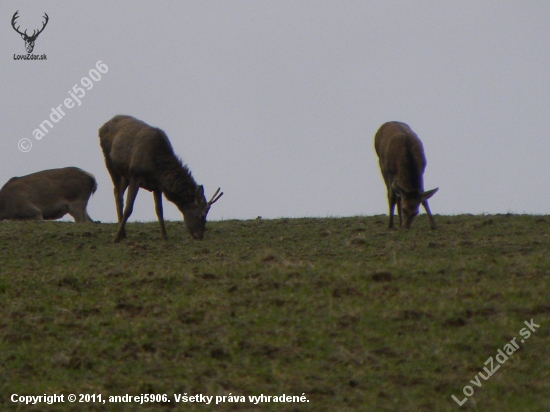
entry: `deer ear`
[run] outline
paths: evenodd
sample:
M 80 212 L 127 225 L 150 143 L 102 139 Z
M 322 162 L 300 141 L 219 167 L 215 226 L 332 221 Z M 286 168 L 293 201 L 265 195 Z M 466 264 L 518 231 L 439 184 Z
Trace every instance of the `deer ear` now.
M 21 34 L 21 38 L 24 39 L 25 39 L 25 35 L 23 34 Z
M 402 188 L 394 181 L 392 184 L 392 188 L 395 193 L 399 196 L 402 197 L 406 197 L 407 193 L 407 191 Z
M 423 192 L 422 195 L 422 201 L 425 201 L 432 197 L 438 190 L 438 188 L 436 188 L 431 190 Z
M 204 194 L 204 190 L 203 185 L 198 185 L 195 194 L 195 203 L 198 204 L 206 204 L 206 200 Z

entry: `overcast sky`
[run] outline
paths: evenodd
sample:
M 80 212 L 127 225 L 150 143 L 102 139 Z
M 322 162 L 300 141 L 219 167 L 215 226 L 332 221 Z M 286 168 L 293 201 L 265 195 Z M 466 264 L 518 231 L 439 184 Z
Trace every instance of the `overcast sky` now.
M 550 1 L 465 1 L 267 0 L 141 2 L 131 1 L 3 1 L 0 5 L 1 134 L 0 141 L 0 185 L 12 177 L 57 167 L 77 166 L 94 174 L 100 187 L 87 206 L 92 218 L 106 222 L 117 221 L 111 183 L 96 134 L 100 126 L 116 114 L 130 114 L 164 131 L 209 198 L 218 186 L 226 193 L 210 212 L 209 220 L 314 216 L 318 217 L 387 214 L 386 192 L 373 146 L 374 132 L 387 120 L 407 122 L 423 141 L 428 164 L 424 177 L 426 189 L 441 188 L 430 201 L 433 214 L 486 213 L 550 213 Z M 68 96 L 71 89 L 101 60 L 109 69 L 81 99 L 81 105 L 65 110 L 65 116 L 39 141 L 32 133 Z M 34 54 L 48 56 L 44 61 L 14 60 L 14 55 L 26 55 L 24 42 L 11 26 L 12 15 L 19 9 L 18 25 L 30 32 L 41 27 L 45 11 L 50 22 L 36 40 Z M 140 189 L 131 220 L 156 221 L 151 193 Z M 165 200 L 165 218 L 182 220 L 177 208 Z M 29 152 L 19 151 L 18 142 L 25 137 L 33 144 Z

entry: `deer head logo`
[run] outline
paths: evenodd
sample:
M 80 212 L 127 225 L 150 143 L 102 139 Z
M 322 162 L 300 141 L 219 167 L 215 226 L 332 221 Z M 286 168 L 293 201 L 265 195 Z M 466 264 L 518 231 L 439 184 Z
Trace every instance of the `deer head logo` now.
M 29 54 L 33 52 L 35 41 L 39 34 L 43 31 L 47 24 L 49 19 L 48 15 L 45 12 L 44 15 L 45 20 L 43 23 L 43 27 L 39 30 L 34 30 L 31 36 L 27 35 L 27 30 L 24 32 L 19 31 L 19 26 L 15 27 L 16 21 L 18 17 L 18 11 L 16 11 L 12 19 L 12 26 L 17 33 L 19 33 L 24 40 L 26 49 Z

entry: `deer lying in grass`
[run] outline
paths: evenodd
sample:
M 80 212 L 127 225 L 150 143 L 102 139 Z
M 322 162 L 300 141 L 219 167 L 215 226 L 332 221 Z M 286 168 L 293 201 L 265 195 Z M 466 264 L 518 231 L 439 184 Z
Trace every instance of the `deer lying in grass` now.
M 153 192 L 157 217 L 159 221 L 163 239 L 168 240 L 163 218 L 162 194 L 177 206 L 183 215 L 186 226 L 193 239 L 202 239 L 204 234 L 206 218 L 211 206 L 223 195 L 219 188 L 207 203 L 202 185 L 197 185 L 190 171 L 175 154 L 168 138 L 164 132 L 130 116 L 117 115 L 103 125 L 99 130 L 100 144 L 104 154 L 106 166 L 111 176 L 114 186 L 114 193 L 119 224 L 119 228 L 114 242 L 118 242 L 125 237 L 125 224 L 132 212 L 135 199 L 139 188 Z M 128 190 L 125 209 L 123 213 L 123 196 L 127 188 Z
M 78 222 L 93 222 L 86 210 L 87 204 L 90 197 L 97 189 L 97 184 L 93 175 L 75 167 L 47 170 L 20 177 L 12 177 L 0 190 L 0 220 L 8 219 L 19 220 L 52 220 L 59 219 L 68 213 Z
M 375 136 L 375 149 L 378 156 L 382 175 L 386 184 L 390 215 L 389 228 L 393 230 L 394 208 L 397 203 L 400 225 L 403 226 L 403 216 L 405 228 L 409 230 L 415 217 L 419 212 L 419 205 L 422 204 L 428 215 L 432 229 L 436 229 L 436 224 L 429 207 L 427 200 L 437 192 L 438 188 L 424 192 L 423 181 L 423 174 L 426 166 L 426 162 L 422 142 L 409 126 L 400 122 L 387 122 L 380 127 Z

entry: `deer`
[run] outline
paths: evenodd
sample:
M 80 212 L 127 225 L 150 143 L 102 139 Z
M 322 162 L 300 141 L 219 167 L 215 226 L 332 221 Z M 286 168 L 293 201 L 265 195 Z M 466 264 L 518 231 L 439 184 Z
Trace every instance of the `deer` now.
M 97 183 L 93 175 L 76 167 L 67 167 L 65 168 L 45 170 L 24 176 L 11 178 L 0 190 L 0 220 L 36 220 L 40 221 L 60 219 L 68 213 L 74 218 L 75 222 L 93 222 L 86 210 L 90 196 L 97 190 Z
M 114 241 L 116 243 L 126 238 L 125 225 L 133 210 L 133 206 L 139 189 L 142 188 L 153 193 L 155 208 L 160 227 L 162 238 L 168 240 L 163 218 L 162 195 L 175 204 L 183 215 L 185 226 L 194 240 L 203 239 L 207 215 L 211 207 L 223 195 L 219 187 L 210 200 L 206 201 L 203 186 L 196 183 L 189 168 L 175 154 L 166 133 L 162 130 L 128 115 L 116 115 L 99 129 L 100 144 L 105 158 L 105 163 L 114 185 L 114 194 L 119 225 Z M 123 197 L 127 189 L 126 205 L 123 211 Z
M 409 230 L 414 219 L 419 212 L 419 207 L 421 203 L 429 217 L 431 229 L 436 229 L 437 225 L 432 215 L 427 201 L 437 192 L 439 188 L 424 191 L 423 182 L 423 175 L 427 163 L 425 156 L 422 142 L 407 124 L 400 122 L 392 121 L 383 124 L 376 133 L 374 142 L 376 152 L 379 158 L 379 163 L 382 175 L 387 188 L 387 195 L 389 206 L 389 229 L 394 229 L 394 208 L 397 203 L 400 227 L 404 227 Z
M 46 26 L 49 20 L 47 13 L 44 13 L 45 20 L 41 29 L 37 30 L 33 30 L 33 34 L 31 36 L 27 35 L 27 30 L 24 32 L 19 31 L 19 25 L 17 28 L 15 27 L 16 21 L 18 17 L 18 11 L 16 11 L 12 18 L 12 26 L 15 31 L 20 34 L 25 42 L 26 51 L 30 54 L 33 51 L 36 39 Z

